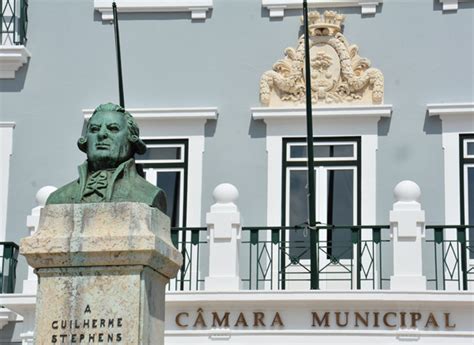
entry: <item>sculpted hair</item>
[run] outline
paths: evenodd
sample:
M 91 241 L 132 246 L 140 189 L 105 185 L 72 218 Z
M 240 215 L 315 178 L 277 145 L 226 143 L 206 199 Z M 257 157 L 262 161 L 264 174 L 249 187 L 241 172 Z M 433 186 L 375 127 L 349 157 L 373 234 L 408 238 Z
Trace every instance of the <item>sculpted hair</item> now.
M 139 129 L 137 124 L 135 120 L 130 113 L 120 106 L 112 103 L 108 103 L 99 105 L 94 111 L 90 119 L 98 113 L 109 112 L 115 112 L 123 115 L 126 121 L 129 134 L 128 139 L 132 145 L 134 153 L 142 154 L 146 152 L 146 146 L 144 142 L 139 138 Z M 77 143 L 80 150 L 86 153 L 87 151 L 87 137 L 80 137 Z

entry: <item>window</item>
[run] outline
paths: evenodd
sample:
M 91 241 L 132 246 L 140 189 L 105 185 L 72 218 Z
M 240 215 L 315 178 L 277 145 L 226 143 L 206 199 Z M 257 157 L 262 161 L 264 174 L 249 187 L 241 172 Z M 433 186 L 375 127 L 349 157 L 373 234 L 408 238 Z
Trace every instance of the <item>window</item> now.
M 460 175 L 461 181 L 460 185 L 461 201 L 461 220 L 462 224 L 474 225 L 474 134 L 460 134 L 460 169 L 461 173 Z M 474 259 L 474 243 L 470 240 L 474 238 L 474 228 L 469 228 L 467 231 L 467 238 L 470 242 L 468 247 L 469 259 Z
M 142 165 L 145 177 L 149 182 L 162 188 L 165 192 L 167 196 L 167 214 L 170 218 L 172 227 L 184 227 L 186 224 L 186 206 L 187 184 L 188 139 L 177 140 L 173 139 L 161 139 L 159 140 L 145 140 L 147 147 L 147 152 L 142 155 L 137 155 L 137 163 Z
M 316 197 L 316 220 L 322 224 L 341 225 L 353 225 L 360 222 L 360 194 L 359 189 L 361 176 L 360 161 L 360 137 L 342 137 L 338 138 L 315 138 L 314 150 Z M 282 224 L 286 226 L 299 225 L 307 221 L 308 214 L 307 205 L 307 152 L 305 138 L 283 139 L 283 163 Z M 328 247 L 328 257 L 333 256 L 339 259 L 351 259 L 353 255 L 350 228 L 321 232 L 321 241 L 327 241 Z M 302 231 L 289 232 L 289 252 L 292 257 L 300 259 L 309 259 L 309 235 Z

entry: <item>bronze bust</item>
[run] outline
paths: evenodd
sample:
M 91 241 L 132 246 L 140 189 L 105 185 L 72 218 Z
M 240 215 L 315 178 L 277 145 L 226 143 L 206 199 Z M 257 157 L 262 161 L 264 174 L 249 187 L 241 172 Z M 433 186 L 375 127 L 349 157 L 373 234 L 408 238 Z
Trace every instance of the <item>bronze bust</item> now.
M 138 173 L 134 158 L 135 153 L 142 154 L 146 152 L 146 145 L 139 137 L 139 128 L 133 117 L 122 107 L 108 102 L 96 108 L 87 125 L 85 136 L 78 140 L 78 148 L 87 154 L 87 159 L 79 168 L 79 179 L 72 182 L 60 188 L 49 196 L 46 204 L 121 202 L 140 202 L 159 209 L 166 214 L 166 196 L 162 190 L 147 181 Z

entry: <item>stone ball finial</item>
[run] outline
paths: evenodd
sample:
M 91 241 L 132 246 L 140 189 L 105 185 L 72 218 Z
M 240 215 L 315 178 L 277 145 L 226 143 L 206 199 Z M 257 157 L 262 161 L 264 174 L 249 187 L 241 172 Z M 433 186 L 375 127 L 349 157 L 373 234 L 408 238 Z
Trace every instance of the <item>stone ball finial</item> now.
M 409 180 L 405 180 L 400 182 L 395 186 L 394 191 L 394 196 L 396 201 L 407 202 L 412 202 L 414 201 L 419 202 L 421 194 L 421 190 L 419 186 L 414 182 Z
M 36 201 L 39 206 L 45 206 L 47 200 L 50 194 L 57 190 L 57 188 L 53 186 L 45 186 L 41 188 L 40 188 L 36 194 Z
M 239 195 L 238 189 L 233 185 L 229 183 L 224 183 L 220 184 L 214 189 L 213 194 L 214 200 L 218 203 L 232 203 L 238 199 Z

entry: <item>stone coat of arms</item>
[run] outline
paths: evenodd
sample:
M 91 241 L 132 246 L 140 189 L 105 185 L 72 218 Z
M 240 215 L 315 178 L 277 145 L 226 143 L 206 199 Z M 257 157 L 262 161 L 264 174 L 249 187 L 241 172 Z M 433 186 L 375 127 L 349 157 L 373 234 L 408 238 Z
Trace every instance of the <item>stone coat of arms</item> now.
M 341 25 L 346 17 L 333 11 L 325 11 L 323 15 L 315 11 L 309 13 L 309 30 L 312 99 L 313 103 L 332 104 L 344 103 L 369 104 L 379 104 L 383 103 L 384 79 L 382 72 L 376 68 L 372 68 L 369 60 L 358 55 L 358 46 L 349 44 L 347 40 L 341 32 Z M 260 82 L 260 101 L 265 106 L 295 106 L 304 104 L 305 100 L 304 35 L 299 38 L 297 48 L 286 48 L 285 57 L 274 64 L 272 70 L 265 72 L 262 76 Z

